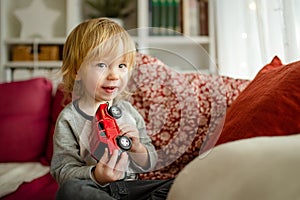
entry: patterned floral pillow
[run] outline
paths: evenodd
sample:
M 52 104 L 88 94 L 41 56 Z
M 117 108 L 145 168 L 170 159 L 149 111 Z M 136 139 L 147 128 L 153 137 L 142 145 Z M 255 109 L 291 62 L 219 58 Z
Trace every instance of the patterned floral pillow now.
M 231 103 L 246 86 L 249 81 L 245 80 L 232 79 L 232 78 L 194 73 L 187 74 L 179 73 L 166 66 L 160 60 L 147 55 L 137 54 L 137 66 L 132 75 L 129 87 L 133 94 L 131 99 L 132 103 L 138 110 L 145 119 L 147 130 L 158 153 L 159 158 L 157 166 L 154 171 L 139 175 L 141 179 L 161 179 L 174 178 L 180 171 L 187 164 L 199 155 L 200 148 L 208 133 L 213 132 L 223 117 L 227 108 Z

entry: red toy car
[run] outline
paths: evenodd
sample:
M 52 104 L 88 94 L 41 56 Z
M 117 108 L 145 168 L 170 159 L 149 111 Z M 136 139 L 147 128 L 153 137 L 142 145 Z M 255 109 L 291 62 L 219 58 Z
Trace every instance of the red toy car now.
M 104 148 L 108 148 L 110 156 L 116 148 L 119 152 L 131 150 L 130 149 L 132 145 L 132 141 L 128 136 L 120 135 L 120 131 L 118 126 L 116 120 L 122 116 L 122 111 L 116 106 L 111 106 L 108 110 L 108 103 L 104 104 L 101 104 L 98 109 L 95 116 L 94 127 L 95 128 L 98 140 L 96 144 L 92 148 L 92 156 L 99 161 L 104 153 Z

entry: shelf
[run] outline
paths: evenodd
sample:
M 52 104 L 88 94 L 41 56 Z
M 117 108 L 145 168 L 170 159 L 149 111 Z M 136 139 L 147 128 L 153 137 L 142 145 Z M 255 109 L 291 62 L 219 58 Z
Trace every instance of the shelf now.
M 59 37 L 57 38 L 46 39 L 36 38 L 23 39 L 19 38 L 9 38 L 5 39 L 5 44 L 9 45 L 10 44 L 61 44 L 63 45 L 66 39 L 67 38 Z
M 46 69 L 61 68 L 62 65 L 62 61 L 20 61 L 16 62 L 10 61 L 12 62 L 8 62 L 5 64 L 5 68 L 14 68 L 18 69 L 25 68 L 41 68 Z
M 163 44 L 188 44 L 195 43 L 204 44 L 208 44 L 210 41 L 209 37 L 205 36 L 150 36 L 146 38 L 145 37 L 145 42 Z
M 28 70 L 32 72 L 38 70 L 45 70 L 49 71 L 58 70 L 60 69 L 62 65 L 62 61 L 43 61 L 39 62 L 35 61 L 24 61 L 12 62 L 12 61 L 4 64 L 4 68 L 7 82 L 14 81 L 15 79 L 14 72 L 17 70 Z

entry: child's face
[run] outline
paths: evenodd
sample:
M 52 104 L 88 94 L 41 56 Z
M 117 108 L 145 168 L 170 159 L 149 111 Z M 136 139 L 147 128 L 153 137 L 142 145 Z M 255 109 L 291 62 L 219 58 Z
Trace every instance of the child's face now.
M 117 52 L 113 53 L 114 55 L 107 55 L 101 58 L 97 58 L 90 61 L 78 73 L 83 85 L 85 91 L 83 96 L 86 98 L 94 99 L 96 103 L 103 102 L 112 101 L 119 93 L 123 91 L 127 84 L 128 80 L 128 63 L 125 62 L 121 46 Z

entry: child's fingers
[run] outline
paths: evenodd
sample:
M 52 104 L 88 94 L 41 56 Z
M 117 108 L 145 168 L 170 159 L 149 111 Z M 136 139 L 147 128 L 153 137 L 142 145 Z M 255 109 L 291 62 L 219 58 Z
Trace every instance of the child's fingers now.
M 122 124 L 120 125 L 119 126 L 120 130 L 126 131 L 130 131 L 135 129 L 137 128 L 130 124 Z
M 127 153 L 123 152 L 120 156 L 120 158 L 117 164 L 116 165 L 115 169 L 121 172 L 123 172 L 127 169 L 128 161 L 128 157 Z
M 107 163 L 109 160 L 108 152 L 108 148 L 105 148 L 104 153 L 100 160 L 98 161 L 103 164 L 107 164 Z
M 112 169 L 114 169 L 118 159 L 118 150 L 114 150 L 112 155 L 110 157 L 109 161 L 107 162 L 107 166 L 111 168 Z
M 137 129 L 135 128 L 137 127 L 135 127 L 130 124 L 122 124 L 118 127 L 120 128 L 121 135 L 125 134 L 126 136 L 131 137 L 139 137 L 139 134 Z
M 115 150 L 109 159 L 109 152 L 108 148 L 105 148 L 104 154 L 99 161 L 96 167 L 94 175 L 96 179 L 99 183 L 104 184 L 112 182 L 121 179 L 123 174 L 118 171 L 115 170 L 115 166 L 117 161 L 118 151 L 119 150 Z

